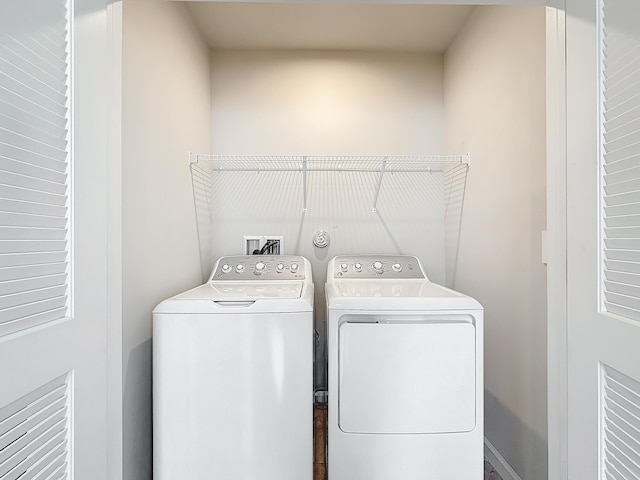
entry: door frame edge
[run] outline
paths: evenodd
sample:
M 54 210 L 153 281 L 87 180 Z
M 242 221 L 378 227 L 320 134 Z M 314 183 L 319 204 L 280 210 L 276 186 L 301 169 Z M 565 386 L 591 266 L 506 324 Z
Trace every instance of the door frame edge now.
M 567 311 L 567 212 L 566 97 L 566 17 L 564 8 L 546 7 L 546 90 L 547 170 L 547 243 L 548 252 L 547 287 L 547 382 L 548 450 L 548 480 L 564 480 L 568 478 L 568 408 Z
M 122 480 L 124 475 L 123 444 L 123 395 L 122 272 L 122 111 L 122 0 L 106 0 L 107 18 L 107 28 L 108 94 L 110 98 L 108 105 L 107 184 L 108 207 L 107 216 L 108 281 L 107 328 L 107 445 L 107 480 Z

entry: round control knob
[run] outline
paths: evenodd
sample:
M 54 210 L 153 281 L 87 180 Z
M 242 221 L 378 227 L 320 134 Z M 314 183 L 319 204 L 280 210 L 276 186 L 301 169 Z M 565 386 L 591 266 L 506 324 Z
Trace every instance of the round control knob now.
M 383 272 L 383 266 L 382 262 L 378 261 L 376 261 L 372 264 L 372 268 L 375 273 L 382 274 Z
M 362 271 L 362 267 L 361 263 L 355 263 L 353 267 L 355 272 L 360 272 Z
M 292 263 L 290 267 L 291 272 L 296 274 L 299 268 L 299 267 L 297 263 Z
M 280 263 L 276 265 L 276 271 L 277 273 L 281 273 L 284 272 L 285 268 L 284 264 Z
M 401 272 L 402 270 L 402 266 L 398 263 L 396 263 L 392 265 L 392 268 L 394 272 Z
M 255 266 L 255 268 L 254 272 L 256 275 L 260 275 L 266 271 L 266 264 L 263 262 L 257 262 Z
M 244 265 L 243 264 L 239 264 L 238 266 L 237 264 L 235 271 L 238 273 L 243 273 L 245 269 Z
M 224 273 L 228 273 L 232 271 L 232 266 L 228 264 L 224 264 L 221 268 L 221 271 Z
M 342 263 L 340 266 L 340 270 L 343 272 L 347 272 L 348 270 L 348 264 L 346 263 Z

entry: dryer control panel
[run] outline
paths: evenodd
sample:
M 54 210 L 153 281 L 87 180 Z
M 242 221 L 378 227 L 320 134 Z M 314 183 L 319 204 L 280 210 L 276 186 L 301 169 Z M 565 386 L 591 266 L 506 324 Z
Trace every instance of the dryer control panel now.
M 360 279 L 377 278 L 402 279 L 425 279 L 427 278 L 418 259 L 414 256 L 396 255 L 351 255 L 347 256 L 338 256 L 333 259 L 332 276 L 335 278 L 356 278 Z
M 232 256 L 222 257 L 217 261 L 209 281 L 232 281 L 236 280 L 249 281 L 297 280 L 305 279 L 306 275 L 304 258 L 297 256 L 290 256 L 280 255 L 276 256 L 258 255 L 249 255 L 247 256 Z

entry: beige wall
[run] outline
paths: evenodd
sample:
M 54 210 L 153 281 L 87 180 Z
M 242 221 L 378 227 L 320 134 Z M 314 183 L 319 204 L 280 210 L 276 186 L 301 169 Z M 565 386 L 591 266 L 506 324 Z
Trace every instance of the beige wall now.
M 546 344 L 546 269 L 541 260 L 541 233 L 545 228 L 546 209 L 545 198 L 545 7 L 478 7 L 445 56 L 445 90 L 446 148 L 451 151 L 471 151 L 472 163 L 467 186 L 458 261 L 456 288 L 477 298 L 485 307 L 485 415 L 486 437 L 522 479 L 537 480 L 547 479 Z
M 196 29 L 183 4 L 145 0 L 128 0 L 123 3 L 122 128 L 122 225 L 124 428 L 124 479 L 129 480 L 151 479 L 151 311 L 160 300 L 201 282 L 196 226 L 187 156 L 190 150 L 208 151 L 210 143 L 210 50 Z
M 443 122 L 442 115 L 442 55 L 363 52 L 285 51 L 214 51 L 212 55 L 212 153 L 222 154 L 295 155 L 358 155 L 439 153 L 442 149 Z

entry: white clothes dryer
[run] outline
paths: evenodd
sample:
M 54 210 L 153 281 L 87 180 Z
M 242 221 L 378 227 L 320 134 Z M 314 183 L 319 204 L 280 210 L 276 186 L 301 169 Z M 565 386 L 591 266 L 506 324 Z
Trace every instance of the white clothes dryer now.
M 313 285 L 310 262 L 300 256 L 238 256 L 219 258 L 207 283 L 160 303 L 153 311 L 153 401 L 154 479 L 159 480 L 187 479 L 192 480 L 311 480 L 313 473 Z
M 427 478 L 442 480 L 481 480 L 483 476 L 483 308 L 474 299 L 429 281 L 418 259 L 410 256 L 358 255 L 334 257 L 328 264 L 326 292 L 328 355 L 328 476 L 330 480 L 423 480 Z

